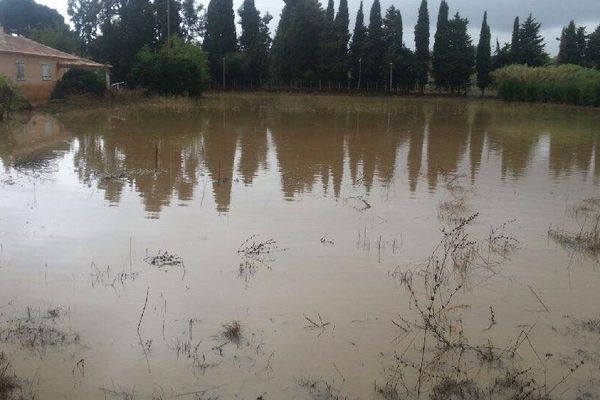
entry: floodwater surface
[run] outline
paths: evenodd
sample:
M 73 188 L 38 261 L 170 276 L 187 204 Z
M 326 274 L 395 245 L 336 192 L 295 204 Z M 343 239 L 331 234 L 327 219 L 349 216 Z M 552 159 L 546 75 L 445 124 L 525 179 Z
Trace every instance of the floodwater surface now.
M 483 398 L 600 397 L 600 271 L 597 251 L 562 239 L 569 232 L 583 232 L 600 211 L 600 153 L 600 114 L 597 110 L 459 100 L 388 99 L 242 94 L 207 97 L 195 103 L 177 100 L 51 115 L 38 113 L 0 128 L 0 347 L 24 394 L 43 399 L 305 399 L 448 398 L 460 381 Z M 449 256 L 453 260 L 443 273 L 430 266 Z M 447 240 L 457 226 L 463 242 L 448 245 Z M 434 317 L 427 319 L 430 296 Z M 531 396 L 505 394 L 514 389 Z

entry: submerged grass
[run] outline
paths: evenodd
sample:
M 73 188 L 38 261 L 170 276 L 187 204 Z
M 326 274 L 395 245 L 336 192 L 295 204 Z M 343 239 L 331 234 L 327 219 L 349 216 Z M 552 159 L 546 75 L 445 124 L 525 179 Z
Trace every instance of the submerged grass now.
M 584 200 L 581 204 L 573 208 L 573 215 L 578 222 L 580 227 L 578 232 L 570 232 L 559 227 L 551 226 L 548 231 L 548 237 L 565 247 L 577 251 L 581 251 L 596 256 L 600 255 L 600 199 L 593 198 Z

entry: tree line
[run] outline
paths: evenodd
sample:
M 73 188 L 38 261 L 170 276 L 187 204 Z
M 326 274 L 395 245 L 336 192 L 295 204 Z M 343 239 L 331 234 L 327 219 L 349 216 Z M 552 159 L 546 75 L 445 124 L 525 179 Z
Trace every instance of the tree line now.
M 363 1 L 359 4 L 352 33 L 347 0 L 339 0 L 337 7 L 333 0 L 328 0 L 326 8 L 317 0 L 286 0 L 274 35 L 268 30 L 272 16 L 257 9 L 254 0 L 245 0 L 237 12 L 239 19 L 239 35 L 232 0 L 211 0 L 206 8 L 194 0 L 68 0 L 68 11 L 74 30 L 70 30 L 58 13 L 31 0 L 0 0 L 0 22 L 12 32 L 34 37 L 61 50 L 74 51 L 112 65 L 113 80 L 133 83 L 137 78 L 132 72 L 140 71 L 139 62 L 149 65 L 152 53 L 169 68 L 168 58 L 171 53 L 183 55 L 187 48 L 192 55 L 189 59 L 200 60 L 205 57 L 211 84 L 225 87 L 277 85 L 363 90 L 391 89 L 403 91 L 423 90 L 430 84 L 440 91 L 465 92 L 474 76 L 477 85 L 483 92 L 490 84 L 492 71 L 511 64 L 542 66 L 552 63 L 541 35 L 541 25 L 531 14 L 522 21 L 515 17 L 512 41 L 501 45 L 497 40 L 493 50 L 490 26 L 485 11 L 477 46 L 468 33 L 469 21 L 458 13 L 451 13 L 447 0 L 441 0 L 435 28 L 434 43 L 430 43 L 431 24 L 427 0 L 421 1 L 414 33 L 414 51 L 405 45 L 402 12 L 393 5 L 383 12 L 379 0 L 373 0 L 366 22 Z M 571 22 L 562 32 L 557 63 L 600 68 L 600 26 L 592 34 Z M 152 75 L 149 69 L 145 76 L 174 76 L 168 71 Z M 204 71 L 204 67 L 190 67 L 185 72 Z M 170 52 L 171 43 L 175 43 L 181 50 Z M 199 55 L 191 46 L 203 49 L 204 56 Z

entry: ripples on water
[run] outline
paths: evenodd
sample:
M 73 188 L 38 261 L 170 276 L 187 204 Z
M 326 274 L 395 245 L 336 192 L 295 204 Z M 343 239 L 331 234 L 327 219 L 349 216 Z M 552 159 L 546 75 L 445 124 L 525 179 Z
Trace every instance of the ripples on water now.
M 389 321 L 411 312 L 406 291 L 390 275 L 391 271 L 426 258 L 439 238 L 441 228 L 457 220 L 446 215 L 449 210 L 458 218 L 480 212 L 473 231 L 485 238 L 491 226 L 514 220 L 511 233 L 522 243 L 494 278 L 470 289 L 462 300 L 469 305 L 465 318 L 476 322 L 470 328 L 476 343 L 490 337 L 499 342 L 515 338 L 524 326 L 533 326 L 536 351 L 550 354 L 544 367 L 552 378 L 559 381 L 565 367 L 582 358 L 600 367 L 600 350 L 587 333 L 569 339 L 572 321 L 598 317 L 598 261 L 569 251 L 546 238 L 550 224 L 577 229 L 567 210 L 587 198 L 600 195 L 600 114 L 595 110 L 503 104 L 495 102 L 241 95 L 205 99 L 195 105 L 152 104 L 58 115 L 33 114 L 28 122 L 0 130 L 0 284 L 3 319 L 23 314 L 27 307 L 63 307 L 65 323 L 80 335 L 81 344 L 39 356 L 10 342 L 3 345 L 21 376 L 41 376 L 35 387 L 46 398 L 101 398 L 108 393 L 135 389 L 143 399 L 162 389 L 164 397 L 201 390 L 227 398 L 239 393 L 244 398 L 295 398 L 309 395 L 296 382 L 309 377 L 331 381 L 352 398 L 373 398 L 373 381 L 385 380 L 386 356 L 405 349 L 409 343 L 397 343 L 398 329 Z M 254 235 L 259 240 L 275 239 L 271 253 L 248 260 L 237 254 L 241 242 Z M 246 334 L 245 345 L 219 347 L 221 325 L 239 319 Z M 185 268 L 157 269 L 143 261 L 163 250 L 182 258 Z M 314 321 L 319 314 L 331 325 L 320 335 L 305 327 L 305 315 Z M 139 339 L 136 330 L 147 289 L 150 296 Z M 531 311 L 540 305 L 529 287 L 540 295 L 551 313 Z M 490 332 L 481 333 L 488 324 L 490 306 L 498 322 Z M 575 377 L 570 388 L 590 384 L 582 377 Z M 534 353 L 522 357 L 539 362 Z M 80 359 L 85 359 L 85 374 L 81 372 Z

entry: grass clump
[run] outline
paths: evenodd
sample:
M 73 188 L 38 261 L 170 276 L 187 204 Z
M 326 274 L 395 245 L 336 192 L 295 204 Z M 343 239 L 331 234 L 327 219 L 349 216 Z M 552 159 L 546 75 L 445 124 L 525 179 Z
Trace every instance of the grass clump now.
M 568 65 L 541 67 L 530 67 L 523 65 L 511 65 L 493 72 L 496 87 L 498 91 L 498 95 L 502 100 L 513 101 L 555 103 L 600 107 L 600 71 L 573 65 Z
M 548 237 L 565 247 L 575 250 L 583 251 L 590 254 L 597 255 L 600 253 L 600 214 L 599 214 L 590 219 L 586 217 L 581 225 L 580 231 L 576 233 L 568 231 L 555 227 L 550 227 L 548 231 Z
M 242 326 L 238 320 L 234 320 L 223 325 L 223 329 L 222 336 L 228 340 L 236 342 L 239 342 L 242 336 Z

